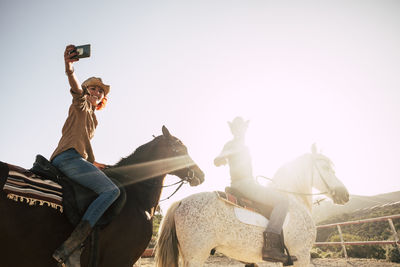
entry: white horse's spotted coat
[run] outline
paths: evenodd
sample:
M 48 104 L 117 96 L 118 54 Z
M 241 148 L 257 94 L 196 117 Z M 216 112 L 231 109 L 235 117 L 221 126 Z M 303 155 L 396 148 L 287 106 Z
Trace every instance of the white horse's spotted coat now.
M 213 248 L 229 257 L 244 262 L 253 263 L 262 262 L 261 252 L 263 243 L 262 238 L 263 228 L 242 223 L 235 216 L 232 206 L 219 199 L 214 192 L 205 192 L 192 195 L 182 200 L 177 208 L 167 212 L 175 212 L 174 217 L 177 237 L 179 242 L 179 250 L 183 260 L 184 266 L 190 267 L 197 266 L 202 266 Z M 346 193 L 348 198 L 348 194 L 342 183 L 336 178 L 329 159 L 315 152 L 303 156 L 279 169 L 274 178 L 276 187 L 294 192 L 311 193 L 313 186 L 322 191 L 329 191 L 325 184 L 319 180 L 322 175 L 331 189 L 336 189 Z M 308 266 L 310 259 L 310 252 L 316 237 L 316 229 L 311 216 L 311 197 L 289 194 L 289 211 L 284 226 L 285 242 L 291 254 L 297 256 L 298 260 L 294 266 Z M 278 263 L 271 263 L 271 267 L 279 265 Z M 345 197 L 338 202 L 346 202 Z M 315 164 L 321 165 L 316 168 Z

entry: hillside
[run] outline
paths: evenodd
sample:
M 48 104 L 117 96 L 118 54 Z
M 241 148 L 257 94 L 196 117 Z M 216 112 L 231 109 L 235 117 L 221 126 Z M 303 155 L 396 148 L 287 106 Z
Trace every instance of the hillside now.
M 396 201 L 396 194 L 391 193 L 383 195 L 376 196 L 375 200 L 380 199 L 380 200 L 389 199 L 388 203 L 357 209 L 352 212 L 345 212 L 332 216 L 325 220 L 318 223 L 320 225 L 342 222 L 359 220 L 400 214 L 400 201 Z M 395 240 L 392 230 L 387 220 L 386 221 L 370 222 L 359 224 L 347 225 L 341 226 L 344 241 L 370 241 Z M 359 245 L 357 246 L 346 246 L 346 250 L 349 257 L 360 258 L 365 258 L 386 259 L 395 262 L 400 263 L 400 254 L 396 247 L 392 246 L 370 245 Z M 316 242 L 336 242 L 340 241 L 340 237 L 336 227 L 318 229 Z M 329 247 L 319 247 L 314 250 L 316 257 L 324 257 L 329 254 L 330 257 L 339 256 L 343 254 L 342 250 L 340 246 L 331 246 Z M 400 223 L 400 219 L 397 218 L 392 220 L 394 226 L 399 235 Z M 362 203 L 358 198 L 359 207 L 365 207 L 366 202 Z
M 400 214 L 400 202 L 394 202 L 392 203 L 379 206 L 375 206 L 370 208 L 359 209 L 353 212 L 349 213 L 344 213 L 335 215 L 325 220 L 320 222 L 319 225 L 341 222 L 352 221 L 364 219 L 382 217 L 391 215 Z M 381 239 L 385 240 L 389 238 L 392 234 L 389 225 L 385 220 L 380 222 L 366 223 L 358 225 L 354 225 L 342 226 L 342 232 L 363 237 L 359 240 L 368 240 L 376 238 L 381 235 L 383 235 Z M 336 234 L 337 230 L 334 226 L 331 228 L 326 228 L 318 230 L 318 241 L 326 241 L 331 234 Z M 398 232 L 400 228 L 400 219 L 394 219 L 393 222 Z
M 336 205 L 331 201 L 325 200 L 321 202 L 313 207 L 313 216 L 314 220 L 317 224 L 334 216 L 347 213 L 362 212 L 363 210 L 367 211 L 376 207 L 383 207 L 387 205 L 392 205 L 400 202 L 400 191 L 396 191 L 398 192 L 393 192 L 384 194 L 380 194 L 375 196 L 364 196 L 350 195 L 350 201 L 344 205 Z

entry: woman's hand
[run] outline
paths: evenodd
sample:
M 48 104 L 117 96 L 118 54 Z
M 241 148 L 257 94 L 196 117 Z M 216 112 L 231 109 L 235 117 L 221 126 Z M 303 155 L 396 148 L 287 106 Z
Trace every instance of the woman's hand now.
M 76 47 L 72 44 L 67 46 L 66 47 L 64 54 L 65 68 L 65 72 L 68 78 L 69 83 L 71 87 L 71 90 L 79 94 L 83 94 L 83 91 L 77 78 L 75 74 L 74 73 L 74 69 L 72 65 L 72 63 L 80 60 L 77 58 L 73 58 L 79 54 L 75 51 Z
M 95 165 L 98 169 L 103 170 L 109 167 L 110 166 L 100 163 L 99 163 L 95 161 L 93 164 L 94 164 L 94 167 Z
M 64 54 L 64 58 L 66 70 L 67 73 L 73 73 L 73 65 L 72 67 L 73 62 L 79 61 L 79 59 L 74 57 L 78 55 L 77 51 L 73 51 L 77 48 L 72 44 L 67 46 L 66 47 Z

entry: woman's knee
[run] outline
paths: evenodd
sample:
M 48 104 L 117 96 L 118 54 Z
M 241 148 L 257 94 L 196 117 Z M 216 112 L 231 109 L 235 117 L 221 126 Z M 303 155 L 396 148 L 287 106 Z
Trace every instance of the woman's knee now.
M 110 192 L 114 199 L 117 199 L 120 195 L 120 190 L 115 184 L 112 189 L 111 188 Z
M 108 201 L 111 203 L 117 200 L 120 195 L 120 189 L 116 186 L 112 186 L 114 187 L 108 187 L 107 189 L 105 188 L 99 193 L 99 197 L 101 196 L 104 200 Z

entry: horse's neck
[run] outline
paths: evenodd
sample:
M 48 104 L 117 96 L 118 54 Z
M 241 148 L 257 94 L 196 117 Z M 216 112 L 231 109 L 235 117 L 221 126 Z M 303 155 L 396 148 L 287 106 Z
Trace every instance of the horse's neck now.
M 162 185 L 166 175 L 164 174 L 159 176 L 153 177 L 149 177 L 149 170 L 143 170 L 147 168 L 143 168 L 138 169 L 130 167 L 119 166 L 115 168 L 111 168 L 106 174 L 116 179 L 124 186 L 126 191 L 129 198 L 133 198 L 137 200 L 133 205 L 140 205 L 141 208 L 149 209 L 157 206 L 158 204 L 162 189 Z
M 293 194 L 287 193 L 291 195 L 297 200 L 308 208 L 311 213 L 312 206 L 312 171 L 311 164 L 304 158 L 299 158 L 299 159 L 280 168 L 274 176 L 274 183 L 277 188 L 283 191 L 289 192 L 293 192 Z
M 159 202 L 162 189 L 163 182 L 166 175 L 155 177 L 148 180 L 141 182 L 130 185 L 132 186 L 127 187 L 127 191 L 133 195 L 138 200 L 140 207 L 148 209 L 156 208 Z

